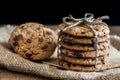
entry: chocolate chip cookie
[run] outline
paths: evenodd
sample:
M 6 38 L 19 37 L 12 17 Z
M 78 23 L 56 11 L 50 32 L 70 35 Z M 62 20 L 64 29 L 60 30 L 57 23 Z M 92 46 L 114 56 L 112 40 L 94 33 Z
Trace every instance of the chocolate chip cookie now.
M 67 49 L 72 50 L 85 51 L 90 51 L 95 50 L 96 46 L 93 44 L 79 44 L 67 43 L 63 41 L 61 41 L 59 42 L 61 46 Z M 101 49 L 105 49 L 109 47 L 109 42 L 101 42 L 103 43 L 98 43 L 98 44 L 97 47 L 98 45 L 98 50 Z
M 93 44 L 97 41 L 96 40 L 93 36 L 92 38 L 82 37 L 71 36 L 62 32 L 61 32 L 59 36 L 60 39 L 66 42 L 74 43 L 83 44 Z M 110 37 L 109 35 L 105 35 L 107 36 L 98 37 L 98 42 L 102 42 L 109 41 Z
M 105 64 L 103 63 L 108 62 L 108 58 L 109 57 L 105 56 L 94 58 L 89 59 L 91 58 L 88 59 L 86 58 L 87 59 L 81 58 L 75 58 L 67 56 L 63 54 L 60 54 L 62 60 L 66 61 L 73 64 L 86 65 L 90 65 L 101 64 Z
M 10 37 L 9 42 L 10 46 L 13 48 L 14 52 L 18 53 L 19 54 L 25 58 L 27 59 L 34 60 L 43 60 L 51 56 L 57 45 L 56 36 L 56 34 L 51 29 L 47 28 L 44 27 L 44 25 L 37 23 L 32 22 L 30 23 L 26 23 L 16 27 L 14 31 L 12 33 Z
M 93 32 L 90 28 L 86 27 L 86 25 L 77 25 L 79 26 L 74 26 L 67 29 L 63 30 L 63 34 L 64 33 L 68 34 L 72 36 L 83 37 L 94 37 L 94 33 Z M 92 25 L 93 29 L 97 32 L 98 36 L 103 36 L 108 35 L 110 31 L 108 27 L 106 25 L 98 24 L 96 25 Z
M 83 65 L 85 66 L 74 64 L 72 64 L 68 62 L 61 60 L 60 61 L 60 65 L 64 67 L 65 69 L 77 71 L 83 71 L 87 72 L 96 71 L 102 71 L 109 68 L 110 67 L 110 63 L 101 64 L 97 64 L 95 68 L 95 66 L 90 66 L 86 65 L 88 66 Z
M 66 49 L 62 47 L 59 49 L 61 50 L 61 54 L 63 54 L 70 57 L 79 58 L 84 58 L 82 59 L 87 58 L 91 58 L 91 59 L 96 57 L 96 51 L 77 51 Z M 100 57 L 109 55 L 109 48 L 105 49 L 98 50 L 97 58 L 98 57 Z

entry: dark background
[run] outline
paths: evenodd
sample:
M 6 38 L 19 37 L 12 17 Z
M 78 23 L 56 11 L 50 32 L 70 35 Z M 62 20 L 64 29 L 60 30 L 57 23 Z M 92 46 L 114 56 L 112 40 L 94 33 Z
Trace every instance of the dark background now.
M 108 20 L 106 20 L 104 21 L 110 25 L 120 25 L 120 14 L 119 9 L 113 8 L 94 8 L 96 7 L 92 8 L 83 8 L 78 6 L 74 7 L 66 7 L 56 8 L 57 6 L 55 7 L 48 7 L 40 8 L 42 7 L 33 8 L 29 8 L 29 7 L 22 9 L 15 9 L 13 10 L 12 8 L 8 10 L 11 10 L 7 12 L 7 11 L 2 14 L 0 12 L 0 24 L 21 24 L 27 22 L 38 22 L 44 24 L 58 24 L 62 22 L 62 18 L 69 15 L 70 14 L 74 16 L 75 18 L 84 17 L 84 14 L 87 13 L 93 13 L 96 18 L 102 16 L 107 15 L 111 18 Z

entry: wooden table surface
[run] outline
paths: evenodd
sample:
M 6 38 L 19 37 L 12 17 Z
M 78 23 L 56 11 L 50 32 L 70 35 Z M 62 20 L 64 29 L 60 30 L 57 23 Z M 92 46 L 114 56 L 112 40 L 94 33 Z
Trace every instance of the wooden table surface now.
M 26 74 L 16 72 L 10 71 L 6 69 L 0 68 L 0 80 L 48 80 L 46 78 L 42 77 L 38 76 L 40 77 L 34 75 Z M 113 35 L 117 35 L 120 36 L 120 26 L 112 26 L 110 27 L 111 33 L 109 34 Z M 51 29 L 55 30 L 58 28 L 54 26 L 53 26 L 49 28 L 51 28 Z

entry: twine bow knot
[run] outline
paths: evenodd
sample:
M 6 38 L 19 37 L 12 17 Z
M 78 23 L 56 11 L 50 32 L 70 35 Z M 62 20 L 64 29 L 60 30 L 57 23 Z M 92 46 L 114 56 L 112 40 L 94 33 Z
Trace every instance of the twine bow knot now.
M 78 18 L 78 19 L 73 17 L 72 15 L 69 15 L 69 17 L 65 17 L 63 18 L 63 22 L 69 27 L 75 26 L 81 23 L 90 24 L 90 23 L 95 24 L 102 24 L 100 23 L 107 25 L 107 24 L 103 22 L 101 21 L 105 19 L 109 19 L 109 17 L 107 16 L 103 16 L 99 17 L 96 19 L 95 19 L 93 14 L 89 13 L 86 13 L 84 17 L 85 18 Z M 68 20 L 70 21 L 67 21 Z

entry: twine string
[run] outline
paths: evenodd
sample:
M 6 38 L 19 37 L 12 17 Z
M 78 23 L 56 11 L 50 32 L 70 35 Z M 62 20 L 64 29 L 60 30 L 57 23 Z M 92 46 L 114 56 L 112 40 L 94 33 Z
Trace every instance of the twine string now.
M 76 26 L 81 23 L 90 24 L 90 23 L 95 24 L 100 24 L 98 23 L 107 24 L 101 21 L 105 19 L 109 19 L 109 17 L 107 16 L 102 16 L 95 19 L 93 14 L 89 13 L 86 13 L 84 17 L 85 18 L 77 18 L 79 19 L 72 17 L 74 16 L 70 15 L 67 17 L 63 17 L 63 23 L 64 23 L 68 26 L 63 29 L 64 31 L 67 27 L 71 28 L 70 27 Z M 67 21 L 68 20 L 70 21 Z

